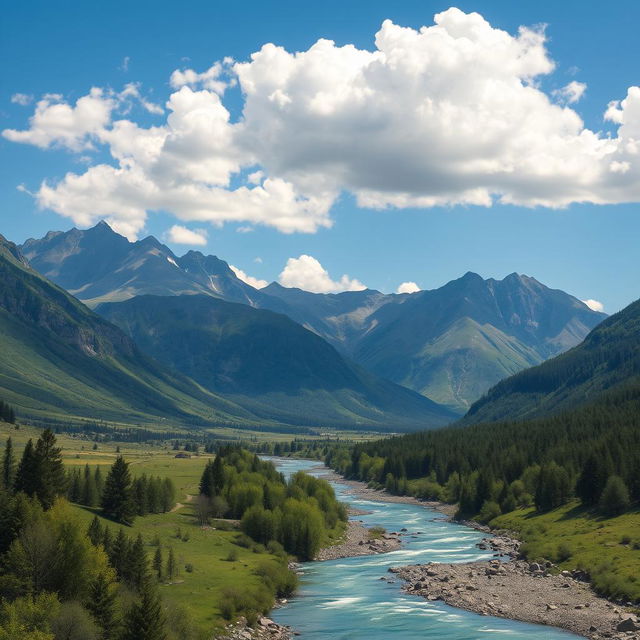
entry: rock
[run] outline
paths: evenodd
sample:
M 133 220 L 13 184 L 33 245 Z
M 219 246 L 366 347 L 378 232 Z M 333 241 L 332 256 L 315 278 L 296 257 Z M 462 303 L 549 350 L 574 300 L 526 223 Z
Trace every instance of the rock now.
M 627 618 L 621 622 L 616 626 L 616 630 L 624 632 L 631 631 L 635 631 L 640 630 L 640 626 L 637 625 L 632 618 Z
M 559 607 L 555 606 L 557 605 L 547 604 L 546 607 L 547 610 L 555 610 Z
M 537 563 L 531 563 L 529 566 L 529 571 L 534 572 L 540 571 L 541 570 L 541 566 Z

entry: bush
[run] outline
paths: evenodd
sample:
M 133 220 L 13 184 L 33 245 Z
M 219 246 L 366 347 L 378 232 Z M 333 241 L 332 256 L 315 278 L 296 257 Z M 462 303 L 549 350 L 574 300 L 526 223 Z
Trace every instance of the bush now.
M 235 544 L 241 547 L 249 549 L 254 545 L 254 541 L 247 535 L 243 533 L 236 537 L 234 544 Z
M 383 537 L 386 533 L 386 529 L 382 527 L 378 526 L 369 529 L 369 538 L 374 539 L 379 539 Z
M 226 558 L 226 561 L 230 562 L 234 562 L 238 560 L 238 551 L 235 549 L 231 549 L 228 554 Z
M 573 555 L 573 551 L 570 546 L 566 543 L 560 543 L 557 548 L 555 555 L 555 562 L 564 562 L 570 559 Z
M 500 507 L 496 502 L 486 500 L 482 506 L 478 519 L 482 523 L 487 523 L 502 514 Z
M 296 590 L 298 583 L 298 579 L 296 574 L 288 569 L 287 565 L 283 563 L 277 565 L 272 562 L 263 562 L 257 568 L 255 572 L 260 577 L 267 587 L 279 597 L 290 597 Z
M 219 602 L 219 607 L 224 619 L 231 620 L 241 615 L 245 616 L 250 624 L 255 622 L 258 613 L 266 614 L 270 610 L 273 605 L 273 597 L 269 594 L 265 588 L 249 589 L 245 588 L 229 587 L 223 590 Z

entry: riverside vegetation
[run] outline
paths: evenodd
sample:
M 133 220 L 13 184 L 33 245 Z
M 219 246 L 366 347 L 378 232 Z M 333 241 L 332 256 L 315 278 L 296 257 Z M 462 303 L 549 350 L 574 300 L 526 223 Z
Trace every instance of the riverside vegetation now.
M 319 547 L 340 536 L 346 516 L 328 483 L 299 473 L 288 482 L 269 463 L 238 447 L 224 447 L 213 461 L 195 457 L 175 458 L 175 444 L 167 442 L 162 449 L 137 444 L 98 446 L 86 440 L 60 435 L 64 450 L 53 433 L 47 429 L 36 438 L 35 429 L 0 425 L 7 438 L 3 457 L 0 496 L 0 639 L 5 640 L 174 640 L 202 640 L 241 615 L 252 622 L 272 608 L 275 598 L 291 595 L 296 586 L 296 575 L 287 567 L 292 554 L 301 559 L 312 557 Z M 176 491 L 188 491 L 186 504 L 175 504 Z M 269 536 L 257 524 L 266 518 L 272 525 Z M 134 476 L 130 467 L 145 470 Z

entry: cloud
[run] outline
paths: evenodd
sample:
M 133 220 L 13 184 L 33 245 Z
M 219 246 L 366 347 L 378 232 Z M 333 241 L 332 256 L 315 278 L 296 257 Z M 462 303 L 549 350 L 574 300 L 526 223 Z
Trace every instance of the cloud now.
M 33 101 L 33 96 L 28 94 L 20 93 L 16 93 L 11 96 L 11 102 L 18 105 L 25 106 L 29 104 Z
M 49 95 L 38 101 L 34 115 L 30 119 L 30 128 L 26 130 L 5 129 L 2 133 L 5 138 L 14 142 L 29 144 L 45 149 L 51 146 L 63 146 L 77 152 L 92 147 L 91 136 L 95 136 L 109 124 L 115 101 L 101 89 L 93 87 L 89 94 L 78 99 L 73 107 L 56 95 Z
M 543 92 L 541 80 L 555 71 L 543 29 L 522 27 L 514 34 L 495 28 L 480 15 L 452 8 L 435 15 L 433 24 L 416 30 L 384 20 L 371 51 L 321 38 L 308 49 L 295 53 L 268 43 L 242 63 L 226 58 L 201 72 L 191 69 L 175 70 L 169 81 L 173 90 L 166 103 L 166 122 L 149 128 L 114 114 L 127 109 L 128 99 L 138 99 L 146 110 L 159 114 L 161 109 L 126 86 L 121 95 L 95 88 L 72 106 L 59 97 L 45 97 L 38 104 L 28 130 L 4 130 L 5 138 L 42 147 L 64 146 L 75 152 L 102 144 L 113 160 L 90 166 L 83 174 L 69 173 L 57 182 L 45 179 L 37 192 L 38 203 L 84 225 L 105 217 L 132 230 L 141 229 L 149 212 L 160 210 L 172 213 L 182 222 L 234 223 L 248 229 L 261 224 L 285 233 L 310 232 L 332 226 L 331 209 L 342 192 L 353 194 L 359 206 L 375 209 L 464 205 L 490 206 L 497 203 L 558 208 L 581 202 L 604 204 L 640 201 L 640 87 L 629 87 L 626 98 L 609 102 L 603 117 L 618 126 L 611 135 L 588 130 L 572 106 L 584 93 L 585 85 L 574 80 L 555 95 Z M 240 117 L 232 119 L 224 101 L 225 89 L 237 81 L 242 99 Z
M 572 104 L 578 102 L 582 97 L 586 91 L 587 87 L 586 83 L 576 81 L 572 81 L 562 88 L 553 92 L 556 97 L 562 102 L 566 104 Z
M 346 273 L 337 281 L 332 280 L 327 271 L 318 260 L 311 256 L 303 254 L 296 258 L 289 258 L 285 267 L 279 276 L 279 283 L 286 287 L 293 287 L 316 293 L 337 293 L 345 291 L 357 291 L 366 289 L 366 286 L 356 279 L 351 279 Z
M 409 293 L 409 294 L 417 292 L 421 290 L 419 286 L 414 282 L 408 281 L 400 284 L 397 289 L 397 293 L 400 294 Z
M 585 300 L 582 300 L 583 303 L 592 310 L 598 312 L 602 312 L 604 311 L 604 307 L 603 303 L 593 299 L 589 299 Z
M 129 69 L 130 60 L 130 56 L 125 56 L 119 68 L 122 71 L 126 73 Z
M 168 232 L 168 238 L 172 243 L 199 246 L 205 246 L 207 243 L 207 232 L 203 229 L 192 230 L 186 227 L 179 225 L 173 225 Z
M 253 287 L 259 289 L 266 287 L 269 283 L 265 280 L 259 279 L 246 274 L 244 271 L 232 265 L 229 265 L 231 269 L 239 279 Z
M 164 109 L 159 105 L 151 101 L 143 96 L 140 91 L 140 83 L 128 83 L 118 95 L 120 103 L 129 99 L 133 99 L 140 103 L 141 106 L 148 112 L 155 115 L 161 115 L 164 113 Z

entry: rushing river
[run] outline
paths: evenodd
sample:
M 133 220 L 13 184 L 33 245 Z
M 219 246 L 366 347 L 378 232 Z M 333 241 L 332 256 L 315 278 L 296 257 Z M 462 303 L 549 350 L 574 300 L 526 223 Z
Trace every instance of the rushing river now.
M 548 627 L 483 616 L 401 592 L 402 581 L 386 582 L 380 577 L 396 578 L 386 570 L 392 566 L 436 562 L 464 562 L 490 559 L 491 552 L 480 551 L 475 545 L 484 537 L 482 533 L 464 526 L 448 522 L 440 515 L 417 505 L 366 501 L 347 493 L 347 486 L 331 482 L 339 498 L 354 507 L 372 513 L 355 517 L 369 526 L 381 526 L 390 531 L 408 528 L 400 550 L 385 554 L 303 564 L 304 573 L 298 593 L 287 605 L 274 611 L 272 617 L 278 623 L 292 626 L 301 633 L 301 640 L 486 640 L 492 638 L 508 640 L 577 640 L 575 635 Z M 273 459 L 277 466 L 287 476 L 299 470 L 322 475 L 317 463 L 305 460 Z

